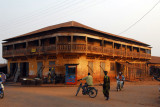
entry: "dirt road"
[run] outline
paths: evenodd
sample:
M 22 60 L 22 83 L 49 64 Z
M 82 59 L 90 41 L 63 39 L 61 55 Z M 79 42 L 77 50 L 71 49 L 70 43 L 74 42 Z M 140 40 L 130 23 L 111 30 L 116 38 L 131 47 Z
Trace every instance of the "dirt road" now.
M 128 83 L 126 83 L 124 88 L 121 92 L 117 92 L 115 88 L 115 83 L 112 84 L 110 94 L 110 100 L 108 101 L 105 100 L 102 91 L 102 87 L 98 86 L 96 87 L 98 90 L 98 96 L 95 98 L 89 98 L 89 96 L 85 96 L 80 93 L 76 98 L 75 94 L 77 89 L 77 87 L 20 87 L 6 86 L 5 89 L 5 97 L 4 99 L 0 99 L 0 107 L 71 107 L 100 107 L 160 107 L 160 95 L 158 91 L 159 86 L 157 85 L 160 83 L 156 83 L 152 84 L 152 82 L 149 84 L 140 85 L 141 83 L 132 84 Z

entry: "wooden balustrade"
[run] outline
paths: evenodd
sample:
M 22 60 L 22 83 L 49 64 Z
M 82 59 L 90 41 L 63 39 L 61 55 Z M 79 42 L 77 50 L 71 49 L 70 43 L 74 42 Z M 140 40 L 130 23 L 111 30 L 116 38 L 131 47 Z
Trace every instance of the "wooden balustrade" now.
M 67 52 L 71 51 L 71 44 L 58 44 L 57 47 L 57 51 L 60 52 Z
M 114 56 L 122 56 L 122 50 L 120 49 L 114 49 Z
M 77 52 L 85 52 L 86 50 L 86 45 L 84 44 L 73 44 L 72 47 L 72 51 Z
M 13 50 L 5 50 L 7 51 L 3 51 L 3 56 L 13 56 Z
M 140 53 L 140 58 L 146 58 L 146 53 Z
M 13 51 L 13 53 L 15 56 L 20 55 L 21 56 L 22 54 L 22 56 L 27 54 L 27 53 L 26 49 L 17 49 Z
M 127 51 L 127 53 L 126 51 L 127 57 L 132 57 L 132 52 L 131 51 Z
M 113 49 L 111 48 L 105 48 L 104 47 L 103 52 L 105 55 L 113 56 Z
M 3 57 L 21 56 L 26 55 L 39 54 L 39 53 L 43 54 L 43 52 L 50 52 L 54 53 L 59 52 L 73 52 L 80 53 L 84 53 L 88 52 L 86 53 L 101 54 L 111 56 L 125 57 L 131 57 L 136 58 L 149 59 L 151 58 L 151 54 L 141 53 L 128 51 L 126 52 L 125 50 L 109 48 L 100 46 L 88 45 L 86 47 L 86 44 L 77 44 L 73 43 L 75 44 L 70 45 L 72 44 L 57 44 L 57 48 L 56 45 L 43 46 L 39 46 L 31 48 L 24 49 L 8 50 L 4 50 L 3 53 Z
M 103 48 L 100 46 L 98 46 L 88 45 L 88 50 L 86 51 L 96 53 L 102 53 L 103 52 Z
M 122 50 L 122 57 L 126 57 L 126 51 L 124 50 Z

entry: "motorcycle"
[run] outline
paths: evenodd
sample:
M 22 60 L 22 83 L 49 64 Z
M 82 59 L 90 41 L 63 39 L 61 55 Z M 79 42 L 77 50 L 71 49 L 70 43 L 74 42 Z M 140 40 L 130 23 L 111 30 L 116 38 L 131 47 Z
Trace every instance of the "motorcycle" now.
M 4 93 L 2 85 L 4 84 L 0 84 L 0 98 L 2 99 L 4 97 Z
M 156 81 L 160 81 L 160 76 L 153 75 L 153 79 L 158 80 Z M 160 86 L 159 88 L 159 93 L 160 91 Z
M 118 80 L 117 81 L 117 89 L 116 87 L 117 91 L 121 91 L 122 87 L 123 89 L 124 81 Z
M 98 90 L 93 87 L 86 87 L 86 91 L 85 91 L 82 89 L 82 94 L 85 95 L 89 95 L 90 98 L 95 98 L 97 96 Z M 80 90 L 80 88 L 82 88 L 82 82 L 81 82 L 77 90 L 76 95 L 77 96 Z

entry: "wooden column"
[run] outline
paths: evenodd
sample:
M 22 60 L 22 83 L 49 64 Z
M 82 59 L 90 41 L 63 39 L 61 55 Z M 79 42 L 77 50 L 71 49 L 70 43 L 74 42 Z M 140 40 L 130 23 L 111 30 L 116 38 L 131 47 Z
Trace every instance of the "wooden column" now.
M 87 56 L 88 46 L 88 40 L 87 36 L 85 36 L 86 48 L 86 54 Z
M 58 54 L 58 43 L 59 39 L 58 41 L 58 36 L 56 36 L 56 54 Z
M 133 58 L 133 46 L 131 47 L 132 49 L 132 60 Z
M 39 38 L 39 48 L 41 45 L 41 40 Z
M 122 48 L 122 42 L 121 44 L 121 59 L 123 55 Z
M 71 51 L 72 53 L 73 41 L 73 34 L 71 34 Z
M 126 51 L 125 49 L 126 53 L 126 58 L 127 56 L 127 44 L 126 47 Z
M 41 40 L 39 38 L 39 41 L 38 52 L 40 56 L 40 50 L 41 44 Z
M 13 48 L 12 53 L 14 58 L 15 45 L 13 43 Z
M 26 40 L 26 48 L 28 48 L 28 42 Z
M 139 49 L 139 60 L 141 56 L 140 48 Z
M 114 56 L 114 41 L 113 43 L 113 58 Z
M 101 42 L 102 44 L 102 53 L 105 53 L 104 52 L 104 40 L 103 38 Z M 102 54 L 102 55 L 103 55 L 104 54 Z
M 26 54 L 28 54 L 28 41 L 26 41 L 26 48 L 25 51 L 26 49 Z

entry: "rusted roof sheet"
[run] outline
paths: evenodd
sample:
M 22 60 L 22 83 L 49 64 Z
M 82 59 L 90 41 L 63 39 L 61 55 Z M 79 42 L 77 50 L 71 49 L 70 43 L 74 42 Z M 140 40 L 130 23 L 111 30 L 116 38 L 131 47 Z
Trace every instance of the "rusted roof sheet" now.
M 7 67 L 7 64 L 0 64 L 0 68 Z
M 38 33 L 51 30 L 60 28 L 65 27 L 78 27 L 86 29 L 100 33 L 104 34 L 105 35 L 106 34 L 111 36 L 114 37 L 121 39 L 122 39 L 138 43 L 143 44 L 147 46 L 151 46 L 147 44 L 136 40 L 130 38 L 124 37 L 117 35 L 101 31 L 90 27 L 74 21 L 70 21 L 70 22 L 63 23 L 55 25 L 50 26 L 43 28 L 42 28 L 38 30 L 33 31 L 22 35 L 10 38 L 4 40 L 2 41 L 7 41 L 17 38 L 25 36 L 27 36 Z
M 151 60 L 149 60 L 149 63 L 158 64 L 160 64 L 160 57 L 155 56 L 151 56 Z

